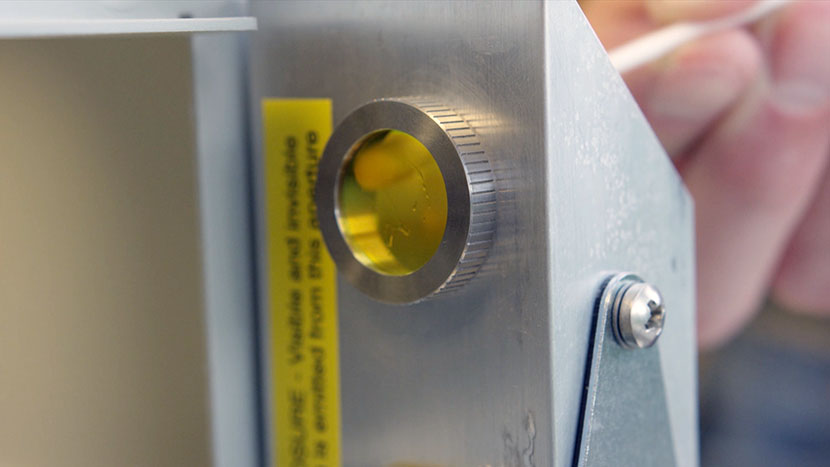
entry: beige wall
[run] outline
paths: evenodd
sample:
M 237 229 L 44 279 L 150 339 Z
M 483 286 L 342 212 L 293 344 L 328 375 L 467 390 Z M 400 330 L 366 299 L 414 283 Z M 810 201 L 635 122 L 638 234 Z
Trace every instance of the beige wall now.
M 161 38 L 113 38 L 0 41 L 0 466 L 39 466 L 204 465 L 209 463 L 206 363 L 203 334 L 197 195 L 192 127 L 189 39 L 181 35 Z

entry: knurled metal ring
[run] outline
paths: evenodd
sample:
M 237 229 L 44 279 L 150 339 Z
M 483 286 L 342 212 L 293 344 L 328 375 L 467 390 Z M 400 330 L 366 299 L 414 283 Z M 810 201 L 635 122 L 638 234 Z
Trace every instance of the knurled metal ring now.
M 379 301 L 400 304 L 411 303 L 459 289 L 475 277 L 486 258 L 494 237 L 496 212 L 496 186 L 489 159 L 472 127 L 450 107 L 422 98 L 397 98 L 372 101 L 360 107 L 347 116 L 334 130 L 319 162 L 315 197 L 321 233 L 340 274 L 353 286 Z M 422 267 L 407 275 L 387 275 L 371 269 L 356 259 L 338 225 L 338 182 L 350 155 L 365 136 L 380 130 L 398 130 L 413 136 L 429 150 L 441 171 L 446 189 L 448 209 L 445 232 L 437 251 Z

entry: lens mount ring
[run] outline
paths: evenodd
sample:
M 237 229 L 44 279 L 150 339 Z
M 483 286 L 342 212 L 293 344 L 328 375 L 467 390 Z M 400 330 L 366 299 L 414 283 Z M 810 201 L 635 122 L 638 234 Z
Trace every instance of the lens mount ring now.
M 413 303 L 458 289 L 475 277 L 487 256 L 495 230 L 496 192 L 495 181 L 488 157 L 472 127 L 451 108 L 424 98 L 395 98 L 371 101 L 354 110 L 335 128 L 320 159 L 315 190 L 315 199 L 321 233 L 340 274 L 353 286 L 378 301 L 395 304 Z M 448 205 L 445 231 L 436 252 L 422 267 L 406 275 L 388 275 L 370 268 L 355 257 L 340 227 L 339 218 L 339 184 L 346 164 L 358 145 L 368 135 L 383 130 L 397 130 L 413 136 L 431 153 L 443 176 Z

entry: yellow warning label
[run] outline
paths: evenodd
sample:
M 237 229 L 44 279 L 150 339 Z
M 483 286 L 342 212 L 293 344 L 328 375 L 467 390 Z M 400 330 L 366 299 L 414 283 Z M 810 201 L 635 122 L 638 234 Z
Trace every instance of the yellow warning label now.
M 340 466 L 340 420 L 335 268 L 319 232 L 313 193 L 319 159 L 332 130 L 331 101 L 323 99 L 267 99 L 262 102 L 264 138 L 268 275 L 270 387 L 273 464 L 281 467 Z

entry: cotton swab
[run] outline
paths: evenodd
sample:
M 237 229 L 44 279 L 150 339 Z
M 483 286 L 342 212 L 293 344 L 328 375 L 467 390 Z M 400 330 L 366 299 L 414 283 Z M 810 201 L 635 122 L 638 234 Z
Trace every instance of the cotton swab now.
M 792 0 L 762 0 L 753 6 L 736 14 L 707 21 L 677 23 L 647 34 L 620 46 L 608 52 L 612 63 L 621 74 L 657 59 L 685 44 L 706 35 L 725 30 L 750 24 L 763 18 L 792 2 Z

